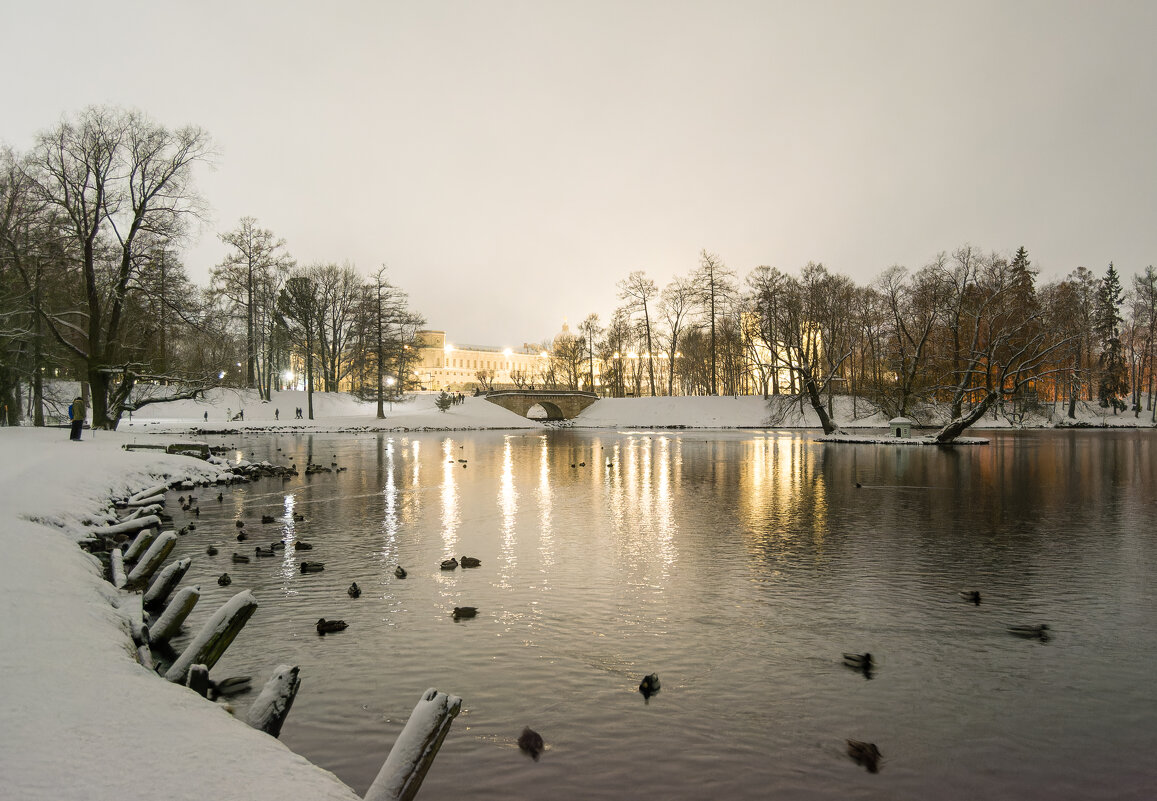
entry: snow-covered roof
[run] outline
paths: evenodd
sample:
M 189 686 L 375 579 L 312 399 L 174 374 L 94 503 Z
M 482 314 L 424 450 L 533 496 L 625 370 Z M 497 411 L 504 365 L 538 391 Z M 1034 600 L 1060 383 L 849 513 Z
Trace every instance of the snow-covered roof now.
M 905 417 L 897 417 L 889 420 L 889 425 L 906 424 L 910 425 L 913 424 L 913 421 Z

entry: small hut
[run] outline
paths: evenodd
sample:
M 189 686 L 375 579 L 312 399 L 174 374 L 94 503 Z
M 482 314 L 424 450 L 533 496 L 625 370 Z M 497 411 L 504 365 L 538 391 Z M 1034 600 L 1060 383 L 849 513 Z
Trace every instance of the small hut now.
M 898 417 L 888 421 L 893 437 L 906 439 L 911 437 L 911 431 L 912 421 L 904 417 Z

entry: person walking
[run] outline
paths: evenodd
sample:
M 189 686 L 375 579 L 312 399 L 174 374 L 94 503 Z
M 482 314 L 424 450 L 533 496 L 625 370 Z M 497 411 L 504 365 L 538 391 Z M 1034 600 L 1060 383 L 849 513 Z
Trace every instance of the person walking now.
M 71 430 L 70 439 L 74 441 L 81 441 L 81 434 L 86 415 L 86 408 L 82 397 L 77 396 L 69 407 L 69 414 L 71 421 Z
M 275 408 L 275 420 L 279 420 L 279 409 Z

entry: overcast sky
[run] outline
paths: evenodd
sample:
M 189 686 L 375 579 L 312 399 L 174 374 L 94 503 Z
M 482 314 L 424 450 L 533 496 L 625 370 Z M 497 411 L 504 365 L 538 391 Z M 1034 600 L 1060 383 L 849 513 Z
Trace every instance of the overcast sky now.
M 283 238 L 298 262 L 351 262 L 366 275 L 385 263 L 416 309 L 457 343 L 513 345 L 552 337 L 567 318 L 573 326 L 593 311 L 606 320 L 617 302 L 616 282 L 641 269 L 660 285 L 696 269 L 701 249 L 715 253 L 742 277 L 760 263 L 791 271 L 815 260 L 864 284 L 893 263 L 915 268 L 963 244 L 1009 253 L 1023 244 L 1047 281 L 1083 264 L 1101 275 L 1110 260 L 1129 276 L 1157 259 L 1157 2 L 1144 2 L 632 2 L 626 1 L 422 2 L 122 2 L 1 0 L 0 142 L 25 151 L 36 133 L 94 103 L 137 107 L 165 125 L 198 124 L 210 133 L 219 156 L 197 179 L 212 215 L 184 257 L 191 276 L 201 284 L 226 251 L 216 237 L 248 214 Z

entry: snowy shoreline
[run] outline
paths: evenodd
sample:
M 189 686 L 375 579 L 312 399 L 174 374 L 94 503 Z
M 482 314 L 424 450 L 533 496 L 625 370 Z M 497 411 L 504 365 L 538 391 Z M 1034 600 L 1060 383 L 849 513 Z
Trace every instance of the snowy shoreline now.
M 127 619 L 117 605 L 125 596 L 106 581 L 100 561 L 77 546 L 92 526 L 112 521 L 112 501 L 162 482 L 216 478 L 219 468 L 198 459 L 151 450 L 129 451 L 122 447 L 165 435 L 442 431 L 543 428 L 541 423 L 527 420 L 476 397 L 444 414 L 425 396 L 398 405 L 385 421 L 375 419 L 364 404 L 340 397 L 315 397 L 315 408 L 325 409 L 316 421 L 281 424 L 268 404 L 253 406 L 244 425 L 223 422 L 230 401 L 239 408 L 247 399 L 231 394 L 170 409 L 152 407 L 116 432 L 85 431 L 82 443 L 69 442 L 66 428 L 0 428 L 0 539 L 6 557 L 0 565 L 0 595 L 7 611 L 0 628 L 6 647 L 0 651 L 0 670 L 7 683 L 0 705 L 0 771 L 11 798 L 46 799 L 83 796 L 101 801 L 138 795 L 141 787 L 158 788 L 166 799 L 200 801 L 207 797 L 263 799 L 358 799 L 341 780 L 189 690 L 160 678 L 137 663 Z M 763 398 L 660 398 L 600 400 L 572 424 L 577 428 L 639 430 L 816 429 L 806 425 L 771 425 Z M 847 435 L 896 445 L 895 440 L 869 436 L 878 424 L 844 427 Z M 385 760 L 392 742 L 370 744 Z M 1147 421 L 1134 425 L 1110 425 L 1105 428 L 1151 428 Z M 278 397 L 288 410 L 302 403 Z M 1089 417 L 1078 427 L 1087 428 L 1100 422 Z M 205 425 L 206 411 L 221 424 Z

